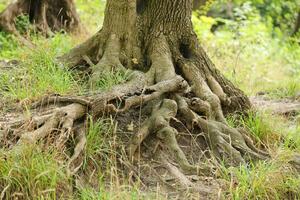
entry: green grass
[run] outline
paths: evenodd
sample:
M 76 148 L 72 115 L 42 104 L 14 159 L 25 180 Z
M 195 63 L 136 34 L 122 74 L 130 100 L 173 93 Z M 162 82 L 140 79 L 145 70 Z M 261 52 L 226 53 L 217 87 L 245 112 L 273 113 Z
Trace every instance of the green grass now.
M 195 29 L 200 41 L 217 67 L 221 70 L 223 74 L 247 94 L 252 96 L 261 91 L 266 92 L 270 91 L 278 97 L 288 97 L 300 92 L 299 84 L 300 70 L 300 45 L 292 38 L 274 37 L 272 30 L 267 24 L 263 23 L 258 16 L 239 22 L 229 20 L 225 20 L 226 26 L 220 27 L 218 31 L 214 34 L 210 31 L 212 25 L 216 23 L 216 19 L 204 16 L 198 17 L 193 16 L 193 20 Z
M 139 190 L 136 188 L 132 187 L 128 185 L 129 186 L 118 186 L 120 187 L 113 186 L 112 185 L 110 189 L 106 189 L 102 187 L 99 188 L 101 189 L 96 190 L 93 188 L 83 188 L 79 190 L 78 195 L 78 199 L 83 200 L 89 200 L 93 199 L 102 200 L 120 200 L 118 199 L 127 200 L 132 200 L 149 199 L 150 195 L 149 194 L 147 199 L 144 195 L 141 195 Z M 153 194 L 151 199 L 157 199 Z
M 38 39 L 34 42 L 37 46 L 33 49 L 25 47 L 16 49 L 14 53 L 17 57 L 20 63 L 20 65 L 13 68 L 5 73 L 0 74 L 0 95 L 15 100 L 35 99 L 47 94 L 55 93 L 64 94 L 81 89 L 80 87 L 74 79 L 71 72 L 67 70 L 62 66 L 57 64 L 55 60 L 57 56 L 67 52 L 71 47 L 71 39 L 67 36 L 58 34 L 49 40 L 36 38 Z
M 16 51 L 19 45 L 14 36 L 7 34 L 3 32 L 0 32 L 0 60 L 6 59 L 4 60 L 12 59 L 16 58 L 17 54 L 17 52 Z
M 280 98 L 295 97 L 299 96 L 300 94 L 300 76 L 299 76 L 284 82 L 280 84 L 272 90 L 268 91 L 270 97 L 272 97 L 276 99 Z
M 222 167 L 221 172 L 221 177 L 228 181 L 230 185 L 226 199 L 240 200 L 249 199 L 265 200 L 266 199 L 274 200 L 289 199 L 300 199 L 300 176 L 295 172 L 287 165 L 285 167 L 282 163 L 264 162 L 260 162 L 255 164 L 250 164 L 250 166 L 242 166 L 234 168 L 230 168 Z
M 48 149 L 47 151 L 43 151 L 37 146 L 25 145 L 27 146 L 21 146 L 17 149 L 10 151 L 0 150 L 0 194 L 3 195 L 4 199 L 32 199 L 37 197 L 45 199 L 56 199 L 57 197 L 65 195 L 64 193 L 69 189 L 71 183 L 69 178 L 66 174 L 65 166 L 57 161 L 57 153 Z
M 109 166 L 110 161 L 109 154 L 113 154 L 112 150 L 113 151 L 111 147 L 114 140 L 115 135 L 114 133 L 116 127 L 112 119 L 101 119 L 94 122 L 90 117 L 89 123 L 89 127 L 87 135 L 87 141 L 85 153 L 85 163 L 83 164 L 87 165 L 91 160 L 97 167 L 101 166 L 102 161 L 108 162 L 104 165 Z
M 88 32 L 93 33 L 97 32 L 100 28 L 102 25 L 102 23 L 104 18 L 105 0 L 76 0 L 77 10 L 80 16 L 81 21 L 82 21 L 86 28 Z
M 94 88 L 94 90 L 106 91 L 112 88 L 113 86 L 124 83 L 128 80 L 130 75 L 129 71 L 123 70 L 114 70 L 106 72 L 105 72 L 101 74 L 101 76 L 95 85 L 90 88 Z

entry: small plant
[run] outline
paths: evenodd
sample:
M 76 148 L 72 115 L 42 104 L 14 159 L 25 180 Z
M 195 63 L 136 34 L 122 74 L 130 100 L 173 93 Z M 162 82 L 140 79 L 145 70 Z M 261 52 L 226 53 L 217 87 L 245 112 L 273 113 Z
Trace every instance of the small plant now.
M 11 35 L 0 31 L 0 60 L 5 59 L 7 59 L 14 58 L 16 54 L 16 50 L 18 47 L 18 43 L 14 37 L 14 36 Z
M 110 158 L 109 159 L 109 154 L 114 153 L 112 152 L 111 143 L 115 140 L 111 138 L 114 137 L 115 125 L 112 120 L 113 119 L 102 119 L 95 122 L 90 117 L 89 124 L 86 146 L 85 157 L 85 166 L 89 164 L 91 160 L 97 167 L 101 164 L 101 160 L 109 161 L 104 165 L 108 166 Z M 98 159 L 101 158 L 100 160 Z
M 258 143 L 258 145 L 265 145 L 268 147 L 277 147 L 279 143 L 280 145 L 281 140 L 284 136 L 284 129 L 287 128 L 287 124 L 284 123 L 284 119 L 278 116 L 273 115 L 266 112 L 248 112 L 246 115 L 237 119 L 233 117 L 231 117 L 227 118 L 229 124 L 234 127 L 238 127 L 240 126 L 248 130 L 252 137 L 256 138 L 255 139 Z
M 17 29 L 20 33 L 21 34 L 26 34 L 30 33 L 31 28 L 32 30 L 31 24 L 29 18 L 29 16 L 27 15 L 21 15 L 17 17 L 15 21 L 15 25 Z
M 114 86 L 120 84 L 125 83 L 128 79 L 130 75 L 129 71 L 125 70 L 116 70 L 118 71 L 111 70 L 113 71 L 104 72 L 103 75 L 102 73 L 100 78 L 95 85 L 96 86 L 92 86 L 92 88 L 104 91 L 106 91 L 110 89 Z

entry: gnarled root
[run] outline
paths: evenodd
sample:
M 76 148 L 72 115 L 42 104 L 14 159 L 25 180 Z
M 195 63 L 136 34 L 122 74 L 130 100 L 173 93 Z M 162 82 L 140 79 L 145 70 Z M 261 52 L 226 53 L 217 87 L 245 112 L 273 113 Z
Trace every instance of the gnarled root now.
M 84 150 L 86 141 L 85 134 L 86 130 L 87 114 L 90 113 L 95 117 L 99 115 L 125 112 L 130 109 L 153 100 L 161 98 L 164 94 L 175 92 L 180 92 L 186 90 L 187 84 L 181 77 L 177 76 L 170 80 L 160 82 L 154 85 L 136 90 L 139 86 L 133 86 L 131 81 L 124 85 L 117 86 L 113 89 L 111 91 L 98 94 L 94 94 L 89 96 L 75 97 L 70 97 L 54 96 L 48 97 L 37 103 L 32 107 L 37 108 L 41 108 L 47 105 L 51 105 L 62 106 L 46 111 L 41 115 L 35 116 L 27 122 L 26 121 L 19 121 L 9 124 L 4 123 L 0 125 L 1 132 L 9 131 L 12 134 L 18 133 L 21 136 L 17 143 L 17 146 L 21 146 L 25 144 L 38 142 L 47 138 L 52 138 L 50 142 L 58 149 L 65 149 L 66 143 L 73 138 L 78 138 L 74 148 L 74 152 L 70 157 L 69 161 L 70 173 L 72 174 L 77 172 L 82 164 L 80 157 Z M 70 105 L 63 106 L 68 103 Z
M 172 160 L 179 165 L 182 174 L 207 174 L 211 172 L 211 168 L 204 167 L 190 160 L 180 142 L 178 135 L 179 128 L 171 122 L 178 121 L 191 133 L 203 135 L 207 145 L 206 149 L 209 148 L 214 156 L 231 164 L 239 164 L 254 159 L 268 159 L 268 154 L 256 148 L 245 132 L 228 126 L 222 110 L 222 104 L 230 104 L 231 101 L 215 77 L 207 71 L 201 71 L 193 61 L 179 60 L 176 64 L 180 69 L 176 71 L 166 36 L 161 36 L 153 39 L 152 44 L 148 50 L 151 67 L 147 72 L 131 71 L 131 76 L 126 83 L 114 87 L 108 92 L 89 92 L 81 96 L 61 96 L 57 95 L 48 97 L 33 105 L 33 108 L 42 108 L 48 105 L 53 105 L 57 107 L 45 112 L 40 116 L 31 118 L 31 131 L 17 131 L 20 136 L 18 143 L 34 143 L 48 137 L 53 138 L 49 143 L 60 149 L 65 149 L 67 142 L 74 138 L 76 142 L 72 150 L 74 151 L 69 157 L 68 165 L 70 174 L 77 173 L 82 164 L 82 156 L 86 143 L 86 127 L 88 123 L 88 114 L 96 119 L 100 116 L 125 113 L 138 107 L 150 107 L 152 112 L 128 142 L 127 153 L 130 161 L 135 161 L 135 155 L 147 138 L 154 138 L 159 143 L 160 151 L 169 152 L 168 160 Z M 77 64 L 84 56 L 93 68 L 92 82 L 97 81 L 102 72 L 113 69 L 125 69 L 119 58 L 121 49 L 119 36 L 111 34 L 106 42 L 105 49 L 99 62 L 95 66 L 85 55 L 90 53 L 83 50 L 85 45 L 100 37 L 100 33 L 79 48 L 79 53 L 63 58 L 75 58 Z M 14 130 L 25 124 L 20 122 L 12 123 Z M 172 171 L 173 167 L 165 167 Z M 183 184 L 188 183 L 186 178 Z
M 224 123 L 212 120 L 206 120 L 202 118 L 193 111 L 189 106 L 185 99 L 177 95 L 176 97 L 179 107 L 179 111 L 184 118 L 184 120 L 194 128 L 198 128 L 206 133 L 205 137 L 214 155 L 221 159 L 228 160 L 233 163 L 237 164 L 245 162 L 242 155 L 246 155 L 248 160 L 253 159 L 267 159 L 267 154 L 256 148 L 251 142 L 250 138 L 244 133 L 240 132 L 236 129 L 230 127 Z

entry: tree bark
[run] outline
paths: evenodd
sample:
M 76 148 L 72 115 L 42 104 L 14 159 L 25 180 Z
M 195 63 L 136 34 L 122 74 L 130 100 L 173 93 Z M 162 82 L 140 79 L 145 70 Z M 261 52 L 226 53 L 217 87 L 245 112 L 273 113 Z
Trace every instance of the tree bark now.
M 144 74 L 142 80 L 133 78 L 130 85 L 119 86 L 125 90 L 138 91 L 143 87 L 162 83 L 178 76 L 182 77 L 187 86 L 183 88 L 188 91 L 176 90 L 166 96 L 164 92 L 154 98 L 158 103 L 158 107 L 153 107 L 152 115 L 143 124 L 140 131 L 133 137 L 128 149 L 131 158 L 140 144 L 151 134 L 157 134 L 166 144 L 170 144 L 169 148 L 175 153 L 180 166 L 185 169 L 194 169 L 189 163 L 173 137 L 178 131 L 169 125 L 171 117 L 179 117 L 188 127 L 193 128 L 197 127 L 206 133 L 209 146 L 217 157 L 222 158 L 229 156 L 234 163 L 239 163 L 244 161 L 241 155 L 247 154 L 252 158 L 262 158 L 266 156 L 252 145 L 245 134 L 229 127 L 223 113 L 243 112 L 250 108 L 250 101 L 245 95 L 220 73 L 211 61 L 199 43 L 191 22 L 193 0 L 175 0 L 171 1 L 159 0 L 144 1 L 124 0 L 108 0 L 107 2 L 103 27 L 98 33 L 84 43 L 74 49 L 59 59 L 72 68 L 80 65 L 84 65 L 92 67 L 91 83 L 96 83 L 100 78 L 102 73 L 106 71 L 127 69 Z M 110 106 L 109 110 L 117 113 L 126 111 L 133 104 L 124 99 L 122 110 Z M 93 116 L 103 114 L 103 105 L 97 105 L 101 101 L 95 101 L 92 107 Z M 231 144 L 225 137 L 234 138 L 235 144 Z
M 300 13 L 299 11 L 298 15 L 295 25 L 294 34 L 293 32 L 294 35 L 298 33 L 300 29 Z
M 29 21 L 35 26 L 37 30 L 45 34 L 50 34 L 48 33 L 64 30 L 68 32 L 81 32 L 82 28 L 79 17 L 76 11 L 75 5 L 73 0 L 19 0 L 11 2 L 8 6 L 0 15 L 0 30 L 19 35 L 19 33 L 15 25 L 17 17 L 24 15 L 29 17 Z
M 132 74 L 126 83 L 116 86 L 107 92 L 94 93 L 78 96 L 64 97 L 56 95 L 48 97 L 35 104 L 34 108 L 55 103 L 62 106 L 34 119 L 31 124 L 35 124 L 35 130 L 21 137 L 21 143 L 28 142 L 36 142 L 37 138 L 45 137 L 45 133 L 41 131 L 46 129 L 48 134 L 53 130 L 63 136 L 65 142 L 81 127 L 87 123 L 88 116 L 92 115 L 96 119 L 104 115 L 115 114 L 124 114 L 133 109 L 139 113 L 139 107 L 145 109 L 145 119 L 133 135 L 126 148 L 128 157 L 134 161 L 137 150 L 148 137 L 159 141 L 162 146 L 161 151 L 168 151 L 170 156 L 184 172 L 197 174 L 207 170 L 201 166 L 197 166 L 190 161 L 178 143 L 177 136 L 180 130 L 173 124 L 174 120 L 184 125 L 186 131 L 197 134 L 202 134 L 211 155 L 232 165 L 255 159 L 268 159 L 268 154 L 256 148 L 245 131 L 233 128 L 227 124 L 224 113 L 243 112 L 250 108 L 250 101 L 245 95 L 220 73 L 201 46 L 193 29 L 191 20 L 193 4 L 193 0 L 107 0 L 103 28 L 87 41 L 73 49 L 67 54 L 58 59 L 71 68 L 84 67 L 91 70 L 91 84 L 96 83 L 106 71 L 128 70 Z M 79 151 L 75 151 L 70 162 L 75 161 L 82 150 L 82 142 L 74 148 Z M 10 126 L 16 127 L 17 122 Z

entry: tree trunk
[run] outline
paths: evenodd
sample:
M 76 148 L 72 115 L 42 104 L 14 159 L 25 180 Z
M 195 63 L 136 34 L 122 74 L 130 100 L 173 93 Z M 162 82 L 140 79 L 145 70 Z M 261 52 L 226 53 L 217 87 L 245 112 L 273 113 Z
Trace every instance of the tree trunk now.
M 293 35 L 294 33 L 294 35 L 298 33 L 300 28 L 300 11 L 298 14 L 297 20 L 295 24 L 295 27 Z
M 204 6 L 207 1 L 208 0 L 193 0 L 193 10 L 197 10 L 202 6 Z
M 30 23 L 34 24 L 38 31 L 42 32 L 44 34 L 50 34 L 48 33 L 64 30 L 70 32 L 80 32 L 82 28 L 80 22 L 73 0 L 18 0 L 12 2 L 0 15 L 0 30 L 19 35 L 18 31 L 15 24 L 17 17 L 24 15 L 29 17 Z
M 203 137 L 205 148 L 210 149 L 211 155 L 230 164 L 239 164 L 252 159 L 263 159 L 268 158 L 268 154 L 256 148 L 245 131 L 228 126 L 223 113 L 243 112 L 250 108 L 250 101 L 246 96 L 221 74 L 211 61 L 199 43 L 193 28 L 191 20 L 193 0 L 107 0 L 103 28 L 95 35 L 59 59 L 71 68 L 82 67 L 91 68 L 91 84 L 96 83 L 106 71 L 130 70 L 131 76 L 127 82 L 116 86 L 108 92 L 86 94 L 81 96 L 64 97 L 55 95 L 38 102 L 34 107 L 40 107 L 53 103 L 62 106 L 37 118 L 30 124 L 36 124 L 36 129 L 22 136 L 19 143 L 34 142 L 59 129 L 59 135 L 63 135 L 63 144 L 82 127 L 87 123 L 88 114 L 96 118 L 111 114 L 130 117 L 136 122 L 133 136 L 128 142 L 126 147 L 128 157 L 133 160 L 146 139 L 159 141 L 161 149 L 157 151 L 156 145 L 147 144 L 147 148 L 152 148 L 152 152 L 160 152 L 166 160 L 176 161 L 183 172 L 190 173 L 202 173 L 207 170 L 192 162 L 178 143 L 179 141 L 177 136 L 179 132 L 188 132 Z M 79 154 L 83 151 L 82 145 L 79 141 L 71 158 L 70 163 L 79 158 Z M 140 126 L 137 119 L 134 119 L 135 114 L 130 114 L 132 110 L 136 113 L 142 113 L 146 119 Z M 193 150 L 195 156 L 200 156 L 199 151 Z M 79 169 L 76 165 L 73 169 Z

